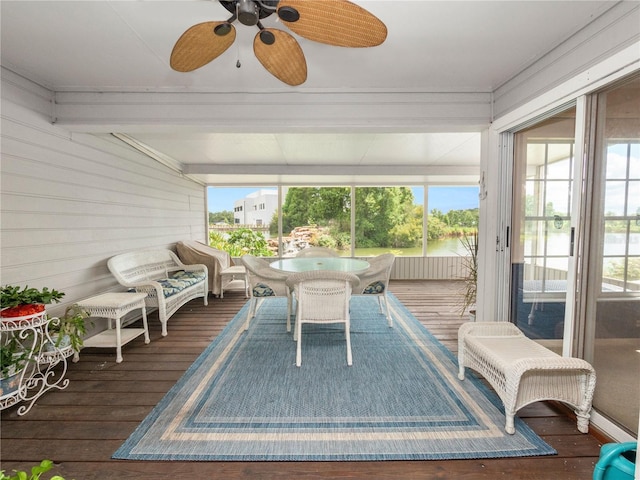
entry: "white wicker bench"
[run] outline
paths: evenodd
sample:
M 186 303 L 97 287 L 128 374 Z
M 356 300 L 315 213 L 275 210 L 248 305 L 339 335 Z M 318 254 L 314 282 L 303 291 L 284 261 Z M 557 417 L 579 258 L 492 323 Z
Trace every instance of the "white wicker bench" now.
M 510 434 L 515 433 L 514 416 L 519 409 L 536 401 L 555 400 L 569 404 L 573 407 L 577 418 L 577 427 L 580 432 L 587 433 L 596 378 L 594 368 L 587 362 L 580 359 L 560 356 L 525 336 L 516 326 L 508 322 L 473 322 L 463 324 L 458 331 L 458 348 L 459 378 L 464 381 L 465 367 L 469 367 L 482 375 L 494 389 L 504 404 L 506 420 L 505 430 Z
M 162 329 L 162 335 L 167 336 L 167 321 L 180 307 L 192 299 L 200 297 L 204 297 L 204 305 L 208 305 L 208 274 L 207 267 L 201 264 L 187 265 L 182 263 L 172 251 L 164 249 L 146 250 L 129 252 L 112 257 L 108 262 L 108 267 L 119 283 L 124 286 L 135 291 L 147 293 L 145 303 L 147 307 L 157 307 Z

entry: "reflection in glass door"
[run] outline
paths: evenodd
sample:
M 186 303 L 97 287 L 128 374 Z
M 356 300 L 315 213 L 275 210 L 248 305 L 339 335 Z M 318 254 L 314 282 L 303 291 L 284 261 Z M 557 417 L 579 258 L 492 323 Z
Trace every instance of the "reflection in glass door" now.
M 595 368 L 598 378 L 593 404 L 598 411 L 632 433 L 638 434 L 638 413 L 640 402 L 640 77 L 597 95 L 596 128 L 594 168 L 594 197 L 592 211 L 591 253 L 589 259 L 587 283 L 585 357 Z
M 514 139 L 515 144 L 511 245 L 511 320 L 531 338 L 540 340 L 559 339 L 563 337 L 570 250 L 572 241 L 571 228 L 572 185 L 575 172 L 574 149 L 575 125 L 575 108 L 571 108 L 529 128 L 516 133 Z M 545 342 L 548 346 L 561 351 L 561 342 Z

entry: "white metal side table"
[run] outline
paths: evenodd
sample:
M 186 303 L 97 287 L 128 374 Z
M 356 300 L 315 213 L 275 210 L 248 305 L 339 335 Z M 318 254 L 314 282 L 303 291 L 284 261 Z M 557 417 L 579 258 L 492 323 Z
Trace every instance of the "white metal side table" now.
M 116 347 L 116 363 L 122 362 L 122 346 L 144 333 L 146 344 L 150 343 L 147 320 L 145 301 L 147 294 L 142 293 L 115 292 L 103 294 L 80 301 L 78 305 L 92 316 L 108 318 L 108 329 L 84 341 L 84 347 L 111 348 Z M 121 328 L 122 317 L 135 309 L 142 309 L 143 328 Z M 116 328 L 112 328 L 111 320 Z

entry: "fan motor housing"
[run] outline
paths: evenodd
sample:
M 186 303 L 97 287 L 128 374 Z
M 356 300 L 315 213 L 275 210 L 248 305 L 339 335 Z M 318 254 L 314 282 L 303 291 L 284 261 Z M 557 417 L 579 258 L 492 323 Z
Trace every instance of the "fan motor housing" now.
M 279 0 L 219 0 L 219 3 L 227 10 L 231 13 L 238 15 L 238 19 L 242 24 L 250 26 L 256 25 L 258 21 L 275 13 Z

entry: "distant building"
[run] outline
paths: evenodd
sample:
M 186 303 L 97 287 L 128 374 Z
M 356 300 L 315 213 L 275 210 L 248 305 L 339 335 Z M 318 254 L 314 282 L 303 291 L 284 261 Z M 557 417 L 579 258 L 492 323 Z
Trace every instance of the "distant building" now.
M 278 204 L 278 194 L 277 190 L 268 190 L 262 189 L 248 195 L 244 198 L 234 202 L 234 224 L 254 225 L 259 226 L 269 224 L 274 214 L 277 210 Z

